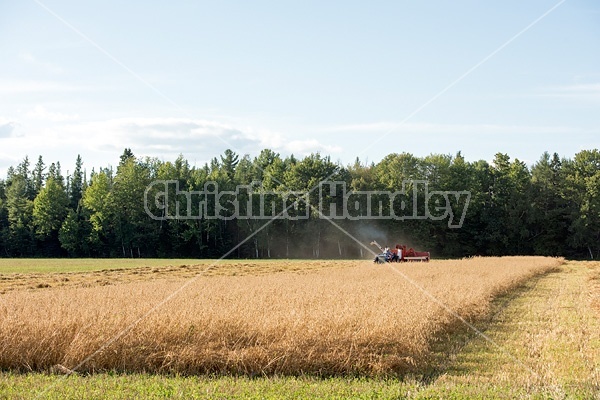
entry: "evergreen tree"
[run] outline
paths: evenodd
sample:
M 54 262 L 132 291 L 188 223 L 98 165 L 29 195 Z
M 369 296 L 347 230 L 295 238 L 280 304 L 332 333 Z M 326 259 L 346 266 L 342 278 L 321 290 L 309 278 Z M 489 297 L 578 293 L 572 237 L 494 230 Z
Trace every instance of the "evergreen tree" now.
M 34 255 L 34 249 L 35 245 L 32 221 L 33 213 L 33 201 L 28 198 L 28 187 L 26 179 L 21 174 L 12 175 L 10 184 L 6 190 L 6 208 L 8 216 L 8 236 L 6 239 L 9 254 L 13 256 L 29 256 Z
M 64 187 L 52 177 L 46 181 L 45 187 L 38 193 L 33 202 L 33 215 L 32 224 L 39 242 L 41 256 L 60 256 L 61 250 L 58 234 L 60 228 L 66 215 L 68 202 L 67 194 Z
M 131 159 L 135 158 L 134 154 L 133 153 L 130 148 L 125 148 L 123 153 L 120 157 L 120 165 L 124 164 Z
M 82 168 L 83 164 L 82 158 L 78 154 L 76 161 L 75 169 L 71 178 L 70 183 L 70 192 L 69 190 L 70 198 L 70 207 L 74 210 L 78 210 L 80 199 L 81 201 L 84 185 L 84 180 Z
M 224 151 L 224 155 L 220 157 L 221 159 L 221 164 L 225 174 L 227 178 L 230 182 L 234 181 L 235 174 L 235 170 L 239 162 L 239 156 L 229 149 Z
M 4 180 L 0 179 L 0 257 L 8 255 L 8 245 L 7 240 L 9 236 L 9 232 L 8 213 L 6 206 L 6 184 Z
M 42 189 L 44 185 L 45 181 L 45 172 L 44 172 L 46 168 L 41 155 L 40 155 L 36 164 L 33 171 L 33 189 L 36 196 Z
M 572 161 L 567 163 L 566 168 L 569 172 L 566 184 L 568 197 L 573 206 L 573 212 L 569 229 L 571 233 L 570 242 L 580 253 L 586 253 L 592 259 L 600 257 L 600 174 L 600 151 L 596 150 L 585 150 L 577 153 Z

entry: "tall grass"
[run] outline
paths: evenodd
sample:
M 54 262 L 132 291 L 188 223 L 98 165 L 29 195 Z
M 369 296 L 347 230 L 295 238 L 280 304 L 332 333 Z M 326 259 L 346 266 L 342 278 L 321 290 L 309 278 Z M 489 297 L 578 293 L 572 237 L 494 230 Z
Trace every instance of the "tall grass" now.
M 563 260 L 537 257 L 507 257 L 382 266 L 369 264 L 299 273 L 288 272 L 258 276 L 216 276 L 200 278 L 163 305 L 150 313 L 156 305 L 180 287 L 184 281 L 167 279 L 88 288 L 52 288 L 34 291 L 12 291 L 0 297 L 0 369 L 29 370 L 47 370 L 57 364 L 84 371 L 176 372 L 186 374 L 306 374 L 329 375 L 352 374 L 370 375 L 399 374 L 420 369 L 430 360 L 432 344 L 442 335 L 462 325 L 453 315 L 434 302 L 400 274 L 406 276 L 463 318 L 473 322 L 488 315 L 492 298 L 510 290 L 536 274 L 544 273 L 561 264 Z

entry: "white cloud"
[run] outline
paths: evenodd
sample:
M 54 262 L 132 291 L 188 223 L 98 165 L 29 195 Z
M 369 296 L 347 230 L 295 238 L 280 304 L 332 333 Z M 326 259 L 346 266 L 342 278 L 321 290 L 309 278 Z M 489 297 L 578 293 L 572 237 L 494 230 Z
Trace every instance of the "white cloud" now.
M 84 87 L 67 84 L 56 81 L 28 80 L 2 80 L 0 83 L 0 94 L 9 95 L 11 94 L 49 92 L 74 92 L 89 89 Z
M 50 135 L 48 132 L 42 133 L 46 141 L 52 136 L 55 141 L 67 140 L 71 142 L 74 140 L 84 146 L 113 152 L 120 151 L 125 147 L 130 147 L 140 154 L 152 156 L 175 156 L 180 153 L 187 154 L 194 153 L 213 157 L 227 147 L 240 154 L 257 154 L 263 147 L 286 153 L 305 154 L 316 152 L 336 153 L 341 151 L 341 147 L 322 144 L 317 139 L 295 140 L 289 141 L 281 134 L 263 130 L 258 130 L 248 127 L 239 127 L 208 120 L 177 118 L 120 118 L 111 120 L 62 125 L 59 135 Z
M 38 105 L 31 111 L 25 114 L 27 117 L 39 119 L 44 120 L 48 120 L 54 122 L 71 121 L 76 120 L 79 118 L 77 114 L 68 114 L 48 111 L 45 107 Z
M 344 138 L 344 155 L 348 154 L 377 161 L 385 155 L 392 153 L 408 152 L 421 157 L 431 154 L 455 154 L 460 150 L 471 162 L 481 159 L 492 161 L 495 153 L 502 152 L 531 164 L 545 151 L 557 152 L 562 156 L 571 156 L 577 152 L 577 147 L 583 144 L 588 144 L 587 148 L 597 148 L 598 129 L 577 126 L 474 124 L 452 124 L 377 122 L 375 123 L 338 125 L 320 128 L 321 132 Z
M 561 98 L 579 100 L 600 100 L 600 83 L 588 83 L 584 84 L 577 84 L 560 86 L 550 87 L 544 90 L 544 92 L 540 96 L 544 97 Z
M 36 108 L 35 115 L 53 118 L 56 122 L 33 118 L 21 127 L 22 137 L 11 137 L 3 139 L 4 157 L 12 155 L 20 159 L 26 155 L 35 158 L 41 154 L 48 161 L 61 161 L 67 171 L 77 154 L 81 154 L 88 168 L 115 165 L 124 148 L 130 148 L 138 156 L 158 157 L 163 160 L 174 160 L 180 153 L 194 165 L 201 165 L 229 148 L 241 155 L 248 154 L 255 157 L 265 147 L 285 155 L 293 154 L 303 156 L 313 152 L 320 152 L 325 154 L 338 153 L 342 150 L 339 146 L 329 145 L 312 138 L 290 140 L 280 133 L 208 120 L 179 118 L 120 118 L 101 121 L 70 121 L 62 114 L 49 112 L 43 108 Z
M 580 84 L 570 85 L 554 88 L 558 91 L 574 93 L 583 93 L 600 94 L 600 83 L 589 83 L 587 84 Z
M 36 60 L 30 52 L 23 51 L 19 53 L 18 56 L 21 60 L 29 62 L 33 62 Z
M 85 144 L 110 148 L 115 147 L 119 148 L 126 147 L 138 148 L 143 154 L 147 149 L 150 153 L 158 149 L 172 153 L 208 149 L 216 147 L 228 147 L 240 152 L 250 145 L 256 145 L 261 141 L 248 133 L 234 127 L 212 121 L 176 118 L 121 118 L 109 120 L 67 125 L 63 128 L 68 135 L 74 136 L 85 132 Z
M 371 133 L 383 135 L 390 134 L 429 134 L 452 135 L 464 135 L 466 136 L 482 134 L 497 135 L 520 134 L 561 134 L 572 133 L 581 129 L 564 126 L 539 126 L 517 125 L 475 124 L 445 124 L 423 123 L 376 122 L 372 123 L 340 125 L 325 127 L 321 129 L 323 132 L 338 133 Z
M 297 154 L 306 155 L 318 152 L 327 154 L 332 153 L 340 153 L 343 149 L 339 146 L 321 144 L 318 140 L 314 139 L 307 139 L 305 140 L 294 140 L 286 143 L 283 147 L 287 152 Z
M 170 118 L 123 118 L 92 122 L 66 121 L 65 115 L 49 112 L 43 108 L 37 108 L 28 121 L 19 126 L 23 134 L 19 138 L 14 135 L 2 139 L 0 150 L 0 159 L 7 159 L 3 164 L 14 163 L 12 156 L 22 159 L 26 154 L 32 159 L 41 154 L 46 161 L 60 161 L 68 169 L 77 154 L 81 154 L 88 168 L 115 165 L 124 148 L 130 147 L 137 156 L 157 157 L 166 160 L 173 160 L 181 153 L 193 163 L 197 161 L 203 163 L 218 155 L 228 147 L 241 154 L 248 153 L 259 154 L 261 139 L 234 127 L 210 121 Z M 59 122 L 45 121 L 37 117 L 45 117 Z M 0 172 L 5 173 L 4 166 L 0 164 Z M 3 126 L 11 121 L 0 120 Z
M 0 117 L 0 179 L 5 173 L 5 165 L 13 165 L 27 155 L 34 160 L 41 154 L 46 162 L 60 161 L 65 171 L 71 170 L 77 154 L 81 154 L 87 168 L 115 165 L 124 148 L 130 147 L 137 156 L 157 157 L 163 160 L 174 160 L 180 153 L 194 165 L 201 165 L 229 148 L 241 155 L 248 154 L 255 157 L 265 147 L 285 155 L 294 154 L 301 157 L 314 152 L 353 159 L 357 156 L 378 161 L 384 153 L 407 151 L 419 156 L 435 153 L 446 154 L 460 150 L 476 159 L 490 159 L 495 151 L 506 152 L 521 159 L 534 159 L 545 150 L 574 154 L 573 146 L 597 142 L 598 133 L 570 127 L 467 124 L 435 124 L 421 123 L 401 124 L 393 122 L 331 126 L 312 131 L 313 135 L 289 137 L 282 133 L 257 128 L 234 122 L 225 123 L 212 120 L 181 118 L 119 118 L 100 121 L 82 121 L 70 115 L 35 107 L 28 119 L 19 120 Z M 564 138 L 568 134 L 573 145 L 557 148 L 552 145 L 551 137 Z M 480 150 L 487 147 L 493 148 L 493 152 Z
M 16 121 L 7 119 L 0 117 L 0 139 L 15 136 L 15 132 L 14 132 L 17 126 L 18 125 Z
M 42 61 L 38 59 L 31 53 L 27 51 L 22 51 L 18 54 L 18 58 L 25 62 L 43 70 L 43 71 L 55 74 L 60 74 L 64 72 L 63 68 L 53 63 L 45 61 Z

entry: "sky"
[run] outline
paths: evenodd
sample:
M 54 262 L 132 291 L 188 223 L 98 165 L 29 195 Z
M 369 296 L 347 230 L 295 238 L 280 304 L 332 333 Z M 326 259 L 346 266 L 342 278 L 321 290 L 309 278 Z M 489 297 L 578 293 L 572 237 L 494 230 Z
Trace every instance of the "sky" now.
M 86 169 L 117 165 L 124 148 L 131 148 L 136 156 L 172 161 L 180 154 L 198 167 L 229 148 L 242 155 L 257 156 L 264 147 L 299 158 L 317 151 L 346 166 L 359 157 L 363 163 L 379 162 L 386 154 L 408 152 L 421 157 L 432 153 L 451 154 L 461 151 L 467 160 L 492 160 L 498 151 L 533 165 L 545 151 L 572 158 L 580 150 L 600 148 L 600 2 L 590 0 L 466 1 L 217 1 L 132 1 L 0 0 L 0 180 L 27 155 L 33 164 L 41 154 L 46 164 L 60 160 L 64 173 L 72 169 L 79 153 Z

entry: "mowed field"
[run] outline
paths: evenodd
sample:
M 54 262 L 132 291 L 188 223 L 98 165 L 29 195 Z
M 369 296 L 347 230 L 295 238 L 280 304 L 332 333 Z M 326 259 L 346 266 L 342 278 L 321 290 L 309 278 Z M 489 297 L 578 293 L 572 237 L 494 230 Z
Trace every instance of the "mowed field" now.
M 106 260 L 103 269 L 92 265 L 88 270 L 75 264 L 60 270 L 16 272 L 0 263 L 0 370 L 0 397 L 30 397 L 33 385 L 49 398 L 66 386 L 82 387 L 88 394 L 112 381 L 124 388 L 133 380 L 130 396 L 138 397 L 144 387 L 154 387 L 165 379 L 181 391 L 155 392 L 156 397 L 195 397 L 211 393 L 218 397 L 252 397 L 252 387 L 265 394 L 271 386 L 302 397 L 326 397 L 331 392 L 343 397 L 412 397 L 456 393 L 471 397 L 473 387 L 492 387 L 507 395 L 548 394 L 554 396 L 572 393 L 586 397 L 595 395 L 600 374 L 599 299 L 600 268 L 596 263 L 566 263 L 561 259 L 537 257 L 503 257 L 386 265 L 376 265 L 366 261 L 193 261 L 174 260 L 116 267 Z M 51 375 L 74 369 L 78 376 Z M 222 392 L 219 385 L 240 390 Z

